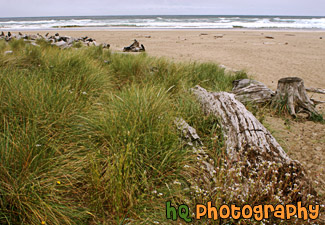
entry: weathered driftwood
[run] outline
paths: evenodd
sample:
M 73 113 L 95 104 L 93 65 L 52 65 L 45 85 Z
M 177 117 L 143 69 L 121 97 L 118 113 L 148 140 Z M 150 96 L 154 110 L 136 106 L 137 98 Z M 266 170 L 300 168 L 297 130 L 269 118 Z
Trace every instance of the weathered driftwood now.
M 223 38 L 224 36 L 224 34 L 218 34 L 214 36 L 215 40 L 217 38 Z
M 197 165 L 201 171 L 202 172 L 201 176 L 197 176 L 194 180 L 195 180 L 197 184 L 202 183 L 208 184 L 212 181 L 216 182 L 215 173 L 216 173 L 214 164 L 214 160 L 205 152 L 203 148 L 203 144 L 200 138 L 196 132 L 195 128 L 191 127 L 186 121 L 181 118 L 176 118 L 174 122 L 178 130 L 181 131 L 182 135 L 182 139 L 185 143 L 185 144 L 189 146 L 193 149 L 193 153 L 196 155 Z
M 240 79 L 242 80 L 237 80 L 233 81 L 233 88 L 232 92 L 236 95 L 236 99 L 244 103 L 248 102 L 263 103 L 271 101 L 274 94 L 274 92 L 270 89 L 266 87 L 263 83 L 254 80 L 246 79 Z
M 310 99 L 315 105 L 325 103 L 325 101 L 316 100 L 314 99 Z
M 305 171 L 299 162 L 291 159 L 285 152 L 268 130 L 256 119 L 252 113 L 248 111 L 242 103 L 235 99 L 235 95 L 230 93 L 225 92 L 211 93 L 199 86 L 195 86 L 192 90 L 195 95 L 202 106 L 203 110 L 206 114 L 212 114 L 216 116 L 221 124 L 225 139 L 226 157 L 228 158 L 227 163 L 230 163 L 231 168 L 238 168 L 244 187 L 247 193 L 254 184 L 254 178 L 260 179 L 262 175 L 264 182 L 256 186 L 261 190 L 266 190 L 270 191 L 269 187 L 273 185 L 275 193 L 280 189 L 284 199 L 288 200 L 287 196 L 291 196 L 296 193 L 292 191 L 292 187 L 296 186 L 299 191 L 299 198 L 306 200 L 305 195 L 300 193 L 310 193 L 315 194 L 310 181 L 306 175 Z M 277 181 L 282 181 L 274 184 L 270 177 L 275 176 Z M 259 177 L 253 174 L 260 174 Z
M 307 93 L 308 92 L 312 92 L 316 93 L 325 94 L 325 89 L 317 88 L 306 88 Z
M 140 43 L 135 39 L 133 43 L 129 46 L 123 48 L 123 51 L 126 52 L 144 52 L 145 50 L 145 48 L 142 43 L 140 46 Z
M 325 89 L 317 88 L 306 88 L 307 93 L 308 92 L 311 92 L 321 94 L 325 94 Z M 315 105 L 325 103 L 325 101 L 316 100 L 311 98 L 310 99 L 314 104 Z
M 222 64 L 219 64 L 219 67 L 224 69 L 225 73 L 226 72 L 236 73 L 240 71 L 239 70 L 226 66 Z
M 247 110 L 243 104 L 235 99 L 235 95 L 230 93 L 224 92 L 212 93 L 199 86 L 195 86 L 192 90 L 202 105 L 205 112 L 209 114 L 210 113 L 220 118 L 221 124 L 223 128 L 226 139 L 226 147 L 228 155 L 232 157 L 235 160 L 239 160 L 239 155 L 237 154 L 241 149 L 245 149 L 248 146 L 256 150 L 256 156 L 266 158 L 271 158 L 276 161 L 279 162 L 291 163 L 292 160 L 288 157 L 284 151 L 275 139 L 265 127 L 256 119 L 252 113 Z
M 31 43 L 32 45 L 37 46 L 36 41 L 39 40 L 43 40 L 61 48 L 68 48 L 73 47 L 73 43 L 79 42 L 85 46 L 99 46 L 93 38 L 83 37 L 75 38 L 68 36 L 62 36 L 61 37 L 59 33 L 57 33 L 53 36 L 49 36 L 49 32 L 44 36 L 43 36 L 39 34 L 35 35 L 31 35 L 23 34 L 19 31 L 18 35 L 9 32 L 6 36 L 4 32 L 0 32 L 0 39 L 4 39 L 8 42 L 14 39 L 18 40 L 22 39 Z M 100 45 L 104 48 L 108 48 L 111 46 L 108 44 L 104 43 Z
M 302 79 L 297 77 L 287 77 L 279 80 L 277 90 L 275 95 L 272 101 L 272 104 L 287 104 L 290 114 L 295 117 L 297 113 L 301 112 L 308 113 L 310 117 L 313 114 L 319 114 L 316 109 L 313 103 L 307 95 L 305 90 L 304 83 Z

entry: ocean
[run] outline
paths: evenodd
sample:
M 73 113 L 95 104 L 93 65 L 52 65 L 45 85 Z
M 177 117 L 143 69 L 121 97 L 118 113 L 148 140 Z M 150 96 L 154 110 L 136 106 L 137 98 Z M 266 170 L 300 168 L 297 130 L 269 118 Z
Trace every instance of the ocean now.
M 212 16 L 184 16 L 179 16 L 84 16 L 62 17 L 30 17 L 8 18 L 0 18 L 0 30 L 17 30 L 50 29 L 67 28 L 71 29 L 90 28 L 121 28 L 130 29 L 134 28 L 151 29 L 235 29 L 243 28 L 250 29 L 312 29 L 325 30 L 325 17 L 315 17 L 281 16 Z

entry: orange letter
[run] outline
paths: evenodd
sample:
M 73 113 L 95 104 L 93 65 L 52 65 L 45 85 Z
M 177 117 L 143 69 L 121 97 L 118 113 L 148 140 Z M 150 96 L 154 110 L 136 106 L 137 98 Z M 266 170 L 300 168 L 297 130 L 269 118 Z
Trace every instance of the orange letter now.
M 259 206 L 254 206 L 253 210 L 254 212 L 254 216 L 255 220 L 260 221 L 263 219 L 263 206 L 261 205 L 257 205 Z M 259 216 L 257 215 L 258 213 L 259 215 Z
M 242 208 L 242 212 L 243 218 L 248 219 L 252 217 L 252 209 L 250 205 L 246 205 Z M 248 215 L 247 213 L 246 215 L 246 209 L 250 210 L 249 211 Z
M 284 220 L 285 218 L 284 206 L 282 205 L 277 205 L 275 209 L 276 211 L 274 213 L 274 217 L 276 217 Z
M 197 204 L 196 207 L 196 219 L 198 219 L 198 221 L 201 217 L 206 215 L 206 206 L 205 206 L 202 204 Z M 201 209 L 203 209 L 202 213 L 201 211 L 200 208 Z
M 298 214 L 298 218 L 301 219 L 302 217 L 302 211 L 303 213 L 303 220 L 307 220 L 308 215 L 307 210 L 306 208 L 301 206 L 302 204 L 303 203 L 299 202 L 297 203 L 298 207 L 298 210 L 297 208 Z
M 240 207 L 236 207 L 236 205 L 231 205 L 231 210 L 232 218 L 236 220 L 240 218 L 241 212 L 240 214 Z M 239 213 L 236 214 L 236 211 L 239 211 Z
M 309 205 L 309 212 L 311 212 L 309 215 L 310 219 L 313 219 L 314 220 L 318 218 L 319 212 L 319 205 L 315 205 L 315 209 L 314 210 L 312 205 Z
M 289 205 L 286 205 L 286 214 L 287 216 L 286 217 L 288 221 L 291 217 L 291 216 L 295 215 L 297 211 L 295 206 L 291 204 L 287 204 Z M 292 209 L 292 212 L 290 212 L 290 209 Z
M 212 217 L 212 212 L 213 210 L 213 215 L 214 215 L 213 219 L 216 220 L 218 219 L 218 216 L 216 207 L 212 206 L 210 205 L 212 205 L 210 201 L 208 203 L 208 218 L 211 219 Z
M 268 215 L 269 211 L 268 212 L 269 208 L 271 212 L 274 212 L 274 208 L 273 205 L 264 205 L 265 219 L 268 219 L 269 217 L 269 213 Z
M 228 206 L 226 205 L 222 205 L 219 210 L 220 212 L 219 211 L 220 215 L 220 218 L 225 219 L 229 217 L 230 215 L 230 210 Z M 223 209 L 226 209 L 227 213 L 226 211 L 226 214 L 223 214 Z

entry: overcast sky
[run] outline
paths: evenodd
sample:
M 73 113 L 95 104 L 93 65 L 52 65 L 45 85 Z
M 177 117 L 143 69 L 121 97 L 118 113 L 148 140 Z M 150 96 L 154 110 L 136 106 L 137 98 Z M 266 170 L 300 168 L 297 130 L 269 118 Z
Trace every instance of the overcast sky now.
M 119 0 L 115 1 L 111 0 L 0 0 L 0 17 L 48 16 L 67 16 L 90 15 L 228 15 L 290 15 L 325 16 L 325 0 Z

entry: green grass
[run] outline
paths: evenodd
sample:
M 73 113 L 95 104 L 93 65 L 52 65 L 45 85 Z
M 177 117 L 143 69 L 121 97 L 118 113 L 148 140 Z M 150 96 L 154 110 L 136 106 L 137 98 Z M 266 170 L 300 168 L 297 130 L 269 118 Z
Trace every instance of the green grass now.
M 40 47 L 30 45 L 23 41 L 14 40 L 7 44 L 0 40 L 0 224 L 82 224 L 123 224 L 130 222 L 137 224 L 150 224 L 154 221 L 166 222 L 165 215 L 165 202 L 172 199 L 174 203 L 187 203 L 193 206 L 204 198 L 194 196 L 189 189 L 185 188 L 193 179 L 183 167 L 187 165 L 196 165 L 192 151 L 181 142 L 179 131 L 175 128 L 174 121 L 175 117 L 182 117 L 198 131 L 209 153 L 219 165 L 223 158 L 223 139 L 221 129 L 215 116 L 205 116 L 189 90 L 197 84 L 211 91 L 231 91 L 233 80 L 247 77 L 246 73 L 227 74 L 214 63 L 175 63 L 163 58 L 152 58 L 143 53 L 138 55 L 112 53 L 99 47 L 79 47 L 62 50 L 39 40 Z M 223 182 L 225 178 L 221 172 L 218 179 Z M 182 186 L 172 185 L 176 179 Z M 12 50 L 13 54 L 3 54 L 8 50 Z M 227 201 L 227 194 L 222 197 Z
M 283 118 L 286 120 L 290 120 L 288 118 L 292 119 L 292 118 L 296 120 L 297 121 L 304 121 L 307 119 L 314 122 L 325 123 L 322 113 L 313 113 L 313 112 L 305 118 L 301 116 L 291 116 L 291 111 L 289 108 L 288 101 L 288 97 L 286 94 L 284 97 L 279 99 L 276 101 L 269 104 L 271 109 L 273 110 L 274 114 Z

